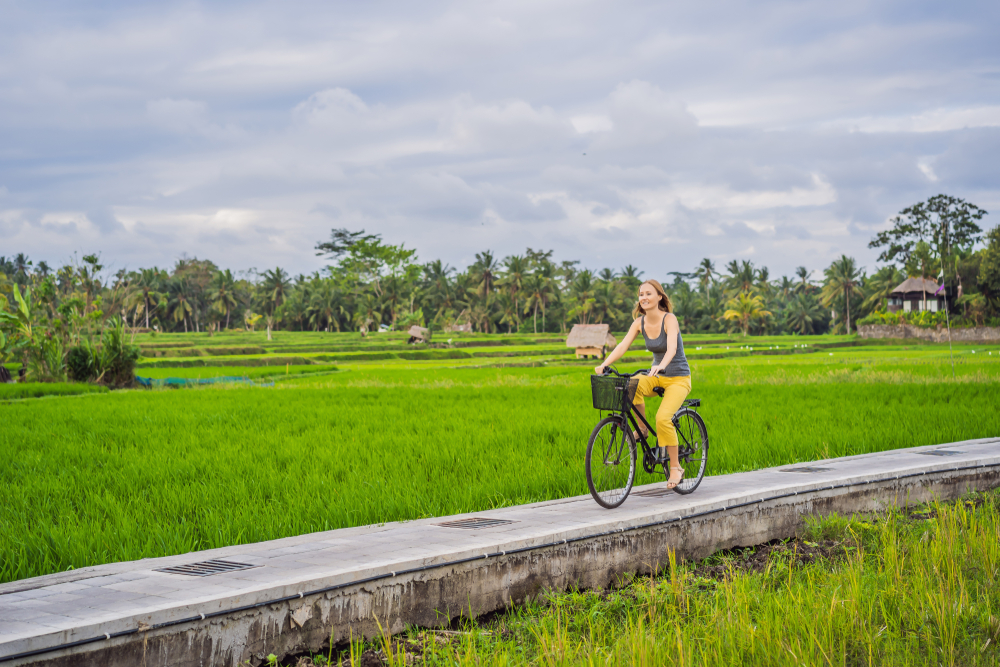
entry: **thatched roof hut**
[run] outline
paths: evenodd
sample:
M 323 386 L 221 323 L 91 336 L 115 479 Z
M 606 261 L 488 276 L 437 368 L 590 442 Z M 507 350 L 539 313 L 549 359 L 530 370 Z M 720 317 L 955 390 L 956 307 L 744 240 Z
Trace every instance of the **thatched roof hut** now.
M 408 341 L 410 343 L 425 343 L 430 341 L 431 337 L 431 333 L 429 329 L 415 325 L 412 325 L 409 330 L 408 333 L 410 337 Z
M 924 278 L 909 277 L 899 285 L 889 294 L 888 309 L 892 313 L 900 310 L 906 312 L 928 310 L 934 312 L 944 309 L 944 289 L 938 294 L 939 285 L 936 281 Z
M 567 338 L 567 347 L 576 348 L 576 357 L 591 356 L 602 358 L 606 355 L 608 349 L 613 348 L 616 344 L 616 339 L 610 333 L 610 324 L 575 324 Z

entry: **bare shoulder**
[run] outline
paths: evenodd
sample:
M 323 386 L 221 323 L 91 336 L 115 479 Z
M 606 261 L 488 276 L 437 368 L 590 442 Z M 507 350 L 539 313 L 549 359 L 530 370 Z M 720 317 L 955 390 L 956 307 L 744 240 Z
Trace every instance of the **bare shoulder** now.
M 630 328 L 631 330 L 640 331 L 642 324 L 642 317 L 635 318 Z
M 666 313 L 665 318 L 666 326 L 679 331 L 679 322 L 676 316 L 672 313 Z

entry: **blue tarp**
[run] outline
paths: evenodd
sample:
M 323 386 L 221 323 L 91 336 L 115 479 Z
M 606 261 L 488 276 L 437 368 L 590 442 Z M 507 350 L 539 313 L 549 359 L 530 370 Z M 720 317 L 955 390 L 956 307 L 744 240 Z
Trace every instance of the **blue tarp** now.
M 245 377 L 233 376 L 224 376 L 209 378 L 148 378 L 136 376 L 136 382 L 142 386 L 147 387 L 154 387 L 175 386 L 179 387 L 227 383 L 256 384 L 250 379 Z M 257 386 L 273 386 L 273 382 L 264 385 L 264 384 Z

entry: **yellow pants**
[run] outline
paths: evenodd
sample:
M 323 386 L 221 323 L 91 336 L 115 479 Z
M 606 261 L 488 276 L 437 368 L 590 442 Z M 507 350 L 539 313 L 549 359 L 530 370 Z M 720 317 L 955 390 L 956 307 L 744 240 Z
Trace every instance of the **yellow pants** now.
M 678 443 L 676 432 L 672 422 L 672 416 L 679 409 L 691 390 L 691 376 L 677 377 L 643 376 L 639 381 L 634 399 L 634 405 L 644 405 L 645 397 L 654 395 L 654 388 L 659 387 L 664 388 L 664 395 L 656 415 L 655 428 L 659 446 L 677 447 Z

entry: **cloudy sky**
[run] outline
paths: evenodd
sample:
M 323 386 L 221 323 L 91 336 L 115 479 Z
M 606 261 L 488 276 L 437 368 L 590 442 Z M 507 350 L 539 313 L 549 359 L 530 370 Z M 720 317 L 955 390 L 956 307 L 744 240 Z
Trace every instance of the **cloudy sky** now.
M 184 253 L 238 270 L 282 266 L 296 274 L 323 266 L 311 249 L 332 227 L 361 228 L 462 268 L 485 248 L 504 255 L 538 247 L 596 269 L 633 263 L 652 276 L 691 270 L 701 258 L 754 260 L 778 276 L 802 265 L 818 270 L 844 252 L 872 270 L 876 264 L 867 240 L 899 209 L 943 191 L 988 209 L 987 227 L 1000 223 L 1000 2 L 708 1 L 309 2 L 64 2 L 0 1 L 0 256 L 23 252 L 52 264 L 98 250 L 113 267 L 170 266 Z

